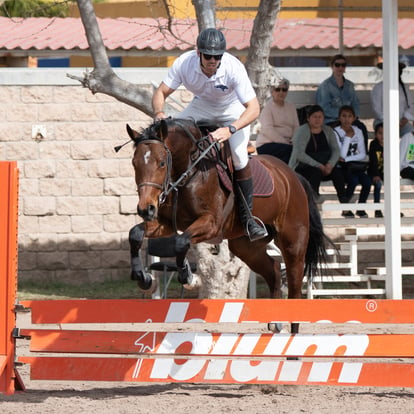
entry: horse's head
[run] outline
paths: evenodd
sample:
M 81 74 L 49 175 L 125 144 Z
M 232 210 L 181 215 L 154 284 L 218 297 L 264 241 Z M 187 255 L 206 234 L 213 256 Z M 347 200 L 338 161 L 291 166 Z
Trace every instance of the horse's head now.
M 138 214 L 147 222 L 157 218 L 159 206 L 171 192 L 184 184 L 184 178 L 188 176 L 195 158 L 200 154 L 200 145 L 201 131 L 191 120 L 169 119 L 155 122 L 141 133 L 134 131 L 127 125 L 127 129 L 130 136 L 135 143 L 135 151 L 133 159 L 133 164 L 135 171 L 135 180 L 137 185 L 139 198 L 138 207 Z
M 127 125 L 128 134 L 135 143 L 135 150 L 132 162 L 135 172 L 135 178 L 139 199 L 137 209 L 138 214 L 146 221 L 151 221 L 157 218 L 160 199 L 167 189 L 170 178 L 171 160 L 171 154 L 164 141 L 168 134 L 168 126 L 166 121 L 162 120 L 151 125 L 140 133 L 134 130 Z

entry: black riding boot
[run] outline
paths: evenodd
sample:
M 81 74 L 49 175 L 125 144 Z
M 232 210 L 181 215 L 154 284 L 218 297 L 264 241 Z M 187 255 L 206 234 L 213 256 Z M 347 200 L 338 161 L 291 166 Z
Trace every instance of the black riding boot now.
M 240 218 L 246 233 L 249 237 L 251 242 L 265 237 L 269 234 L 260 219 L 260 225 L 256 220 L 256 218 L 252 215 L 253 195 L 253 184 L 249 165 L 243 169 L 235 172 L 236 186 L 236 194 Z

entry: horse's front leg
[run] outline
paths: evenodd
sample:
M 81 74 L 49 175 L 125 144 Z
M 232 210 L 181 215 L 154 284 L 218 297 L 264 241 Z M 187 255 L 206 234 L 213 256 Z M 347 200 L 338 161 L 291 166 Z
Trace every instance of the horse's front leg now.
M 191 266 L 186 256 L 192 242 L 194 244 L 215 238 L 219 232 L 219 228 L 217 222 L 217 216 L 210 214 L 205 214 L 193 223 L 181 234 L 176 236 L 175 246 L 177 270 L 178 270 L 178 280 L 188 289 L 192 289 L 198 286 L 201 282 L 198 277 L 192 273 Z
M 146 272 L 145 271 L 140 255 L 140 252 L 144 238 L 145 234 L 145 224 L 141 223 L 136 225 L 130 229 L 129 236 L 130 251 L 131 267 L 131 280 L 136 280 L 140 289 L 146 291 L 150 290 L 153 284 L 153 278 L 151 274 Z
M 193 286 L 194 282 L 194 276 L 192 272 L 190 264 L 186 256 L 190 247 L 190 238 L 187 233 L 184 233 L 176 236 L 175 241 L 176 262 L 178 274 L 178 280 L 181 284 L 186 285 L 189 287 Z

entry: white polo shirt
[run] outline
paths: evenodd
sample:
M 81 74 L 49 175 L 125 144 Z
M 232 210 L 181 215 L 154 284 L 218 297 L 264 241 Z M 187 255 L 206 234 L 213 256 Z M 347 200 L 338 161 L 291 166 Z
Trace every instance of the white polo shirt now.
M 175 60 L 164 81 L 167 86 L 174 90 L 183 85 L 198 98 L 212 104 L 217 107 L 227 106 L 237 101 L 244 104 L 254 98 L 256 95 L 244 66 L 237 58 L 228 53 L 224 53 L 219 67 L 214 75 L 209 78 L 201 71 L 200 64 L 200 58 L 195 50 L 183 54 Z

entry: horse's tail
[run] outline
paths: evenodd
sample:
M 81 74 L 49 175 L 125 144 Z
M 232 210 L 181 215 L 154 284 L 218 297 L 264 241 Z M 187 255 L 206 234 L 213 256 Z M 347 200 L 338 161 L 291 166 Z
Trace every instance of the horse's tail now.
M 327 248 L 331 247 L 337 251 L 337 249 L 333 242 L 324 232 L 321 216 L 315 200 L 315 193 L 307 180 L 299 174 L 297 174 L 306 192 L 308 200 L 310 224 L 309 229 L 309 238 L 305 260 L 305 267 L 304 272 L 310 280 L 314 274 L 317 274 L 320 266 L 326 264 L 328 259 Z

